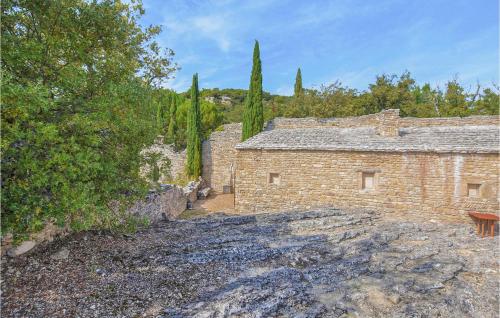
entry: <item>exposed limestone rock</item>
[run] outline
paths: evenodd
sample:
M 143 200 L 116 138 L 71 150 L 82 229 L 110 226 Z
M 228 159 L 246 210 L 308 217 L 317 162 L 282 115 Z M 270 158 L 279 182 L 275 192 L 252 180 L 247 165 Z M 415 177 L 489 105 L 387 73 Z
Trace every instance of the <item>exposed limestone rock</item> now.
M 181 187 L 174 185 L 162 185 L 160 190 L 152 192 L 143 200 L 137 202 L 128 210 L 134 215 L 147 218 L 150 222 L 154 223 L 166 219 L 170 220 L 175 218 L 186 209 L 187 203 L 187 197 Z
M 70 253 L 68 249 L 63 247 L 62 249 L 55 253 L 51 255 L 51 258 L 57 260 L 64 260 L 68 259 Z
M 499 262 L 498 237 L 482 239 L 476 235 L 473 226 L 432 223 L 418 223 L 380 218 L 380 214 L 367 211 L 345 211 L 333 209 L 320 209 L 315 211 L 235 216 L 218 215 L 185 221 L 161 222 L 132 236 L 109 237 L 89 232 L 87 242 L 69 237 L 23 258 L 7 259 L 2 267 L 2 317 L 30 316 L 129 317 L 148 315 L 156 317 L 475 317 L 497 317 L 500 296 L 497 292 L 499 276 Z M 85 261 L 61 262 L 47 257 L 64 247 L 70 251 L 72 259 Z
M 7 251 L 7 255 L 11 257 L 15 257 L 23 254 L 29 251 L 35 247 L 37 242 L 29 240 L 23 242 L 19 245 L 11 248 Z
M 188 202 L 192 204 L 192 203 L 196 202 L 196 201 L 198 197 L 198 192 L 202 185 L 203 180 L 201 178 L 197 181 L 191 181 L 183 188 L 183 192 L 186 197 Z

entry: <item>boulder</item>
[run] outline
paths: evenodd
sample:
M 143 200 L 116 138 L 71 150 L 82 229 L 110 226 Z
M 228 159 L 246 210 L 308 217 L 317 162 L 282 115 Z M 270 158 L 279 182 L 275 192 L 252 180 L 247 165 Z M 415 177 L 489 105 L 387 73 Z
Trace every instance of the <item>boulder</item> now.
M 170 220 L 175 218 L 186 209 L 187 203 L 187 199 L 183 188 L 176 185 L 170 185 L 162 184 L 159 191 L 154 191 L 148 194 L 146 198 L 135 203 L 130 209 L 131 213 L 137 216 L 147 218 L 152 223 L 167 219 Z
M 190 181 L 183 189 L 184 194 L 189 202 L 192 203 L 196 202 L 198 192 L 201 187 L 202 181 L 200 177 L 200 180 L 196 181 Z
M 29 251 L 36 246 L 36 242 L 34 241 L 28 240 L 30 241 L 25 241 L 23 242 L 18 246 L 10 248 L 7 252 L 7 255 L 11 257 L 15 257 L 23 254 Z
M 211 190 L 211 188 L 210 187 L 206 187 L 198 191 L 198 199 L 206 199 L 208 196 Z

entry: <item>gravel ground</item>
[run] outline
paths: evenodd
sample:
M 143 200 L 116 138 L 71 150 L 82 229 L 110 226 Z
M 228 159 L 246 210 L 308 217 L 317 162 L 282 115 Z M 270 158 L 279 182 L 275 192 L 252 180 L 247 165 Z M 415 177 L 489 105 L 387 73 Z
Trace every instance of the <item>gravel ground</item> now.
M 498 317 L 499 299 L 499 261 L 498 237 L 479 239 L 469 225 L 426 224 L 390 222 L 373 212 L 327 210 L 236 216 L 213 215 L 196 219 L 161 223 L 130 236 L 113 236 L 90 232 L 77 234 L 38 248 L 28 255 L 2 261 L 2 317 L 306 317 Z

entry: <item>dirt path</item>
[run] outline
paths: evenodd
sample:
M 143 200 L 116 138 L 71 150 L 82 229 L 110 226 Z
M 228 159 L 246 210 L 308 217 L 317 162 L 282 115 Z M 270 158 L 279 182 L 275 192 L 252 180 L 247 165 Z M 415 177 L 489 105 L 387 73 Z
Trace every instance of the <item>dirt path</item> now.
M 194 203 L 193 210 L 203 210 L 209 213 L 212 212 L 221 212 L 233 214 L 235 213 L 234 208 L 234 194 L 211 194 L 207 199 L 203 200 L 199 200 Z
M 179 219 L 188 219 L 206 216 L 211 214 L 222 213 L 226 215 L 232 215 L 236 214 L 234 207 L 234 194 L 210 194 L 209 198 L 202 200 L 197 200 L 193 205 L 192 209 L 184 211 L 179 217 Z

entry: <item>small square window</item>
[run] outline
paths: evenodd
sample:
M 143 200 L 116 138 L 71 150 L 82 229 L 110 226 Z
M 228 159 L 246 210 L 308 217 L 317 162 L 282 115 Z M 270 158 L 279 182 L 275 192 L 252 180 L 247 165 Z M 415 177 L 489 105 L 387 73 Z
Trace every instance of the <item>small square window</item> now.
M 373 190 L 375 187 L 375 173 L 365 172 L 363 172 L 362 175 L 362 189 L 365 190 Z
M 270 184 L 279 185 L 280 183 L 280 175 L 277 173 L 270 173 L 269 176 L 269 182 Z
M 467 184 L 467 193 L 468 197 L 480 197 L 480 188 L 481 184 L 474 184 L 471 183 Z

